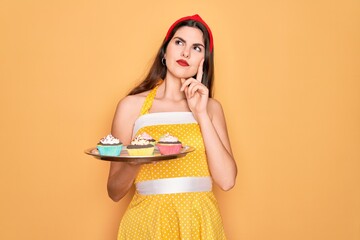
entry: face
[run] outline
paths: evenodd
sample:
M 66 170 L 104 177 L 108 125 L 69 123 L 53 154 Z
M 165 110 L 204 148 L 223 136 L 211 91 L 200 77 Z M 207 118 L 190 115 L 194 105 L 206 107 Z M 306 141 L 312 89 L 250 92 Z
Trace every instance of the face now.
M 169 43 L 166 50 L 165 56 L 168 72 L 178 78 L 189 78 L 195 76 L 198 70 L 201 60 L 204 59 L 205 53 L 205 46 L 202 31 L 197 28 L 185 26 L 178 29 Z

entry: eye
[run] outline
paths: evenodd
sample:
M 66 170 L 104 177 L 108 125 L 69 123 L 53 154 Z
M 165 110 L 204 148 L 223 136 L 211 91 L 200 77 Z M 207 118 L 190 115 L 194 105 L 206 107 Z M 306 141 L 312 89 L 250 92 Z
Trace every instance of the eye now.
M 192 48 L 196 51 L 201 52 L 202 52 L 202 48 L 200 46 L 196 45 Z
M 178 39 L 176 41 L 175 39 L 175 44 L 178 45 L 183 46 L 184 45 L 183 41 L 182 41 Z

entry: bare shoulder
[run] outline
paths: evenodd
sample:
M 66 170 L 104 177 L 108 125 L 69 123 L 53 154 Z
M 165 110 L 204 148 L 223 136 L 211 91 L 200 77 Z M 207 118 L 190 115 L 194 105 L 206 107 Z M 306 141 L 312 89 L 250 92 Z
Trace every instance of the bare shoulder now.
M 145 100 L 146 96 L 141 94 L 136 94 L 138 95 L 129 95 L 120 100 L 117 106 L 113 122 L 113 126 L 120 125 L 118 124 L 124 125 L 133 124 L 138 117 L 140 113 L 142 105 Z
M 141 109 L 147 95 L 142 93 L 141 94 L 131 95 L 127 96 L 120 100 L 117 106 L 112 125 L 112 129 L 111 131 L 113 135 L 121 140 L 125 144 L 129 144 L 131 140 L 133 127 L 136 120 L 139 117 Z
M 211 118 L 215 117 L 216 116 L 222 116 L 223 114 L 223 109 L 221 103 L 217 100 L 213 98 L 209 98 L 208 103 L 208 111 Z
M 140 93 L 135 95 L 129 95 L 120 100 L 117 106 L 117 112 L 125 112 L 129 115 L 133 115 L 134 114 L 138 115 L 143 103 L 144 102 L 147 95 L 145 91 L 144 93 Z

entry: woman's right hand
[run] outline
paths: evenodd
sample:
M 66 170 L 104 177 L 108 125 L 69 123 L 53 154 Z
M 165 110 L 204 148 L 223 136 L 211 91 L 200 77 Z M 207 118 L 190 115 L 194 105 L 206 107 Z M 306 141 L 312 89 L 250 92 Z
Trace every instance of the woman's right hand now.
M 128 163 L 120 162 L 111 162 L 110 170 L 108 178 L 107 188 L 109 197 L 114 201 L 118 201 L 124 197 L 131 187 L 136 176 L 140 169 L 141 165 L 141 164 Z
M 134 123 L 137 118 L 143 102 L 144 98 L 140 96 L 135 95 L 131 95 L 126 97 L 120 101 L 117 107 L 114 117 L 113 121 L 111 134 L 119 139 L 124 145 L 128 145 L 131 141 Z M 115 201 L 119 201 L 123 197 L 124 197 L 131 187 L 139 171 L 142 164 L 135 163 L 115 162 L 111 162 L 110 167 L 107 186 L 108 194 L 111 199 Z

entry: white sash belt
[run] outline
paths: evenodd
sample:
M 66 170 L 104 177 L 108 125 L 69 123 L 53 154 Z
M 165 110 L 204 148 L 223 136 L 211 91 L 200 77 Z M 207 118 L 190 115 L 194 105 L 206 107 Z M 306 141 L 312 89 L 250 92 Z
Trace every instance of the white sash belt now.
M 177 178 L 168 178 L 162 179 L 152 180 L 141 182 L 136 183 L 136 188 L 139 194 L 143 195 L 164 194 L 182 193 L 189 192 L 204 192 L 212 190 L 212 181 L 210 177 L 181 177 Z

